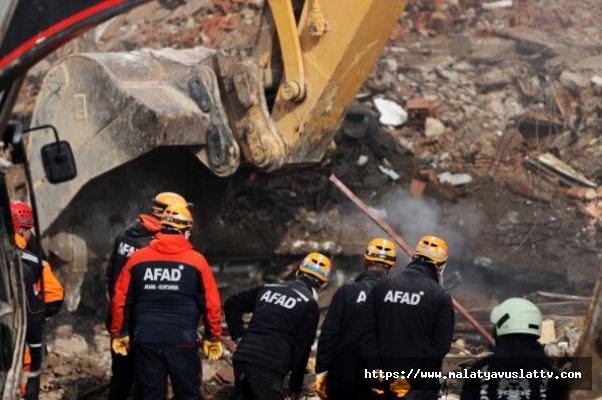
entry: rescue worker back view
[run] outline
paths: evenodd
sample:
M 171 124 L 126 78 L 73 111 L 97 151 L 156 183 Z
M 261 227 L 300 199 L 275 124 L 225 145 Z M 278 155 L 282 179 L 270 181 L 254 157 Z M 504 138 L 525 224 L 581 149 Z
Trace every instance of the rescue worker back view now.
M 353 283 L 346 284 L 337 290 L 332 299 L 325 319 L 321 327 L 321 333 L 318 344 L 316 371 L 317 376 L 316 385 L 316 392 L 322 399 L 337 400 L 352 399 L 362 400 L 366 398 L 367 390 L 363 376 L 364 365 L 361 361 L 361 351 L 358 341 L 357 326 L 361 311 L 371 290 L 389 271 L 396 263 L 396 246 L 389 240 L 375 237 L 367 246 L 364 256 L 365 262 L 364 266 L 365 271 L 357 277 Z
M 163 192 L 156 195 L 152 201 L 152 211 L 150 215 L 142 214 L 132 223 L 117 235 L 106 271 L 107 283 L 107 291 L 109 300 L 113 300 L 116 280 L 130 257 L 135 251 L 148 246 L 153 238 L 160 230 L 160 220 L 166 207 L 175 204 L 187 205 L 186 200 L 178 194 L 171 192 Z M 135 379 L 135 362 L 132 354 L 124 355 L 119 355 L 111 351 L 112 364 L 108 400 L 124 400 L 128 398 Z M 110 331 L 111 321 L 111 313 L 109 308 L 106 322 L 107 330 Z
M 557 379 L 550 379 L 547 375 L 554 371 L 545 353 L 543 346 L 538 342 L 542 327 L 542 315 L 536 305 L 525 299 L 519 298 L 510 298 L 493 309 L 489 318 L 494 325 L 494 335 L 496 339 L 494 353 L 476 362 L 468 372 L 468 376 L 486 371 L 490 373 L 517 374 L 516 377 L 493 378 L 482 375 L 482 379 L 476 377 L 465 379 L 462 387 L 461 400 L 531 400 L 540 399 L 557 400 L 564 399 L 566 394 L 564 383 Z M 542 375 L 521 378 L 519 372 L 535 372 Z
M 193 223 L 191 212 L 182 204 L 175 204 L 166 208 L 161 219 L 161 232 L 157 234 L 149 246 L 133 253 L 118 278 L 112 305 L 113 320 L 111 328 L 113 350 L 119 354 L 128 354 L 130 350 L 130 335 L 132 323 L 137 377 L 141 398 L 148 400 L 164 400 L 167 395 L 167 381 L 168 375 L 177 399 L 200 400 L 201 364 L 199 353 L 198 325 L 202 317 L 205 327 L 205 342 L 203 346 L 210 358 L 217 359 L 222 355 L 221 338 L 221 303 L 216 283 L 209 265 L 203 256 L 194 250 L 188 239 Z
M 238 343 L 233 359 L 237 396 L 238 400 L 282 400 L 285 396 L 283 382 L 286 375 L 291 372 L 289 387 L 292 399 L 296 399 L 300 395 L 305 370 L 316 332 L 319 318 L 319 310 L 317 302 L 317 292 L 324 288 L 330 277 L 331 262 L 327 257 L 318 253 L 309 253 L 302 262 L 297 272 L 297 279 L 291 282 L 268 284 L 233 295 L 224 304 L 225 315 L 231 337 Z M 248 329 L 244 332 L 243 313 L 253 313 Z
M 369 363 L 369 370 L 381 369 L 385 371 L 408 371 L 412 368 L 424 371 L 440 371 L 442 360 L 450 349 L 454 330 L 454 311 L 450 295 L 445 292 L 439 283 L 440 278 L 448 257 L 447 244 L 440 238 L 433 236 L 425 236 L 419 241 L 408 265 L 400 272 L 381 280 L 372 290 L 364 307 L 358 329 L 363 354 Z M 440 384 L 437 379 L 414 379 L 410 378 L 381 383 L 373 378 L 373 398 L 378 399 L 397 398 L 407 394 L 407 399 L 437 399 Z

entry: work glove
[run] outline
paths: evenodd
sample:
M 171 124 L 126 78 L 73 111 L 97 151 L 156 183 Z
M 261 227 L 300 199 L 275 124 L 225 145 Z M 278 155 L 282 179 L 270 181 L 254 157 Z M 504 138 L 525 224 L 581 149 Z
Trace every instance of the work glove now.
M 395 394 L 397 398 L 402 398 L 406 396 L 410 391 L 411 390 L 411 386 L 407 379 L 403 378 L 396 378 L 390 385 L 390 390 Z
M 203 340 L 203 351 L 205 355 L 209 360 L 214 361 L 218 360 L 222 356 L 223 350 L 223 346 L 220 339 L 212 339 L 208 340 Z
M 380 373 L 377 377 L 378 384 L 374 384 L 374 385 L 371 389 L 372 392 L 378 395 L 384 395 L 385 393 L 386 385 L 382 382 L 384 382 L 384 378 L 380 376 Z M 381 371 L 379 368 L 375 370 L 377 373 Z
M 315 388 L 316 393 L 321 400 L 326 400 L 327 398 L 327 394 L 326 390 L 327 384 L 327 372 L 323 372 L 316 375 Z
M 113 338 L 111 345 L 112 345 L 112 349 L 115 353 L 123 356 L 127 356 L 129 351 L 130 345 L 130 339 L 128 335 L 125 336 L 117 338 Z

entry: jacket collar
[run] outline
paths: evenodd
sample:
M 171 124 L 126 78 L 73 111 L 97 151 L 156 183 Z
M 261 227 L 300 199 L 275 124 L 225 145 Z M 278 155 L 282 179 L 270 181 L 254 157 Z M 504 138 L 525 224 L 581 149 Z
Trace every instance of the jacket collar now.
M 159 232 L 161 228 L 160 221 L 156 218 L 152 216 L 143 214 L 142 213 L 139 217 L 143 227 L 149 231 L 154 233 L 155 232 Z
M 426 262 L 421 262 L 420 260 L 416 260 L 409 263 L 407 269 L 411 271 L 415 271 L 423 275 L 432 279 L 437 282 L 439 282 L 439 277 L 435 266 L 431 264 Z

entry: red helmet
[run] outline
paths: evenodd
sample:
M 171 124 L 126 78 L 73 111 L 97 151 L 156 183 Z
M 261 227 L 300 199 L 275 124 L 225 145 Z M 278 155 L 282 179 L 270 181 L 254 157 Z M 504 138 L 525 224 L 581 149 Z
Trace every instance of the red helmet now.
M 34 217 L 32 208 L 27 204 L 23 202 L 17 201 L 10 201 L 10 207 L 14 231 L 17 232 L 21 228 L 28 228 L 30 229 L 34 227 Z

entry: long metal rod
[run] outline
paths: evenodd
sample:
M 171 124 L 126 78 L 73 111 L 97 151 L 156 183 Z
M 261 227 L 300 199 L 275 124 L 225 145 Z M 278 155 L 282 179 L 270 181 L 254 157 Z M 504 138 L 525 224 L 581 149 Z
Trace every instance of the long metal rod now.
M 412 250 L 407 244 L 383 219 L 378 216 L 359 198 L 342 182 L 332 173 L 329 179 L 340 190 L 378 225 L 382 229 L 409 255 L 412 255 Z M 494 339 L 480 323 L 460 304 L 452 297 L 453 306 L 490 344 L 494 345 L 495 343 Z

